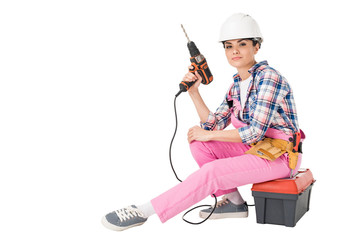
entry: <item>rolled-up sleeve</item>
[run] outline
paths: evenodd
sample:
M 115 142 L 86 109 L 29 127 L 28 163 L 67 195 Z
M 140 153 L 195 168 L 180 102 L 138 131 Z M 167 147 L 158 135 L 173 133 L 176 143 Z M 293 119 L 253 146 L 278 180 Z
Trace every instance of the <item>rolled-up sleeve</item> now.
M 231 117 L 231 112 L 226 100 L 226 96 L 225 95 L 225 99 L 217 109 L 215 113 L 211 112 L 210 112 L 206 121 L 207 122 L 202 123 L 202 121 L 200 124 L 201 128 L 208 130 L 221 130 L 225 128 L 230 124 L 231 120 L 230 115 Z
M 259 83 L 257 87 L 257 98 L 253 104 L 254 110 L 253 116 L 250 119 L 250 124 L 244 127 L 238 129 L 241 138 L 243 143 L 250 144 L 261 140 L 264 136 L 271 123 L 279 105 L 279 104 L 286 95 L 289 90 L 289 87 L 286 82 L 282 81 L 282 77 L 274 71 L 265 71 L 258 75 L 259 79 Z

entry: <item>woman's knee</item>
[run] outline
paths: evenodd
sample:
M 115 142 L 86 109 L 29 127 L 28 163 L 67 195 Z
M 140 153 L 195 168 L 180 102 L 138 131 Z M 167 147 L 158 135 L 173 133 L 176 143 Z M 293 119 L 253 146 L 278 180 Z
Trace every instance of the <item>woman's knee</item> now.
M 204 146 L 202 142 L 198 141 L 192 141 L 190 144 L 190 146 L 191 152 L 195 152 L 203 149 Z
M 190 143 L 190 149 L 193 157 L 200 167 L 204 165 L 204 164 L 212 161 L 216 159 L 209 148 L 206 146 L 204 142 L 198 141 L 194 141 Z

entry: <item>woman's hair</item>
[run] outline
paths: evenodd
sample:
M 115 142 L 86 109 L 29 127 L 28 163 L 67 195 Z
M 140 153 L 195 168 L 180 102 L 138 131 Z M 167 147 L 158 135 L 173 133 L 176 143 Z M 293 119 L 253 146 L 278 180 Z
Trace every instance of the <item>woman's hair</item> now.
M 256 46 L 257 42 L 259 44 L 259 48 L 261 48 L 261 44 L 263 40 L 261 39 L 263 38 L 246 38 L 242 40 L 251 40 L 253 42 L 253 46 Z M 224 49 L 225 47 L 225 42 L 227 41 L 222 41 L 223 45 Z

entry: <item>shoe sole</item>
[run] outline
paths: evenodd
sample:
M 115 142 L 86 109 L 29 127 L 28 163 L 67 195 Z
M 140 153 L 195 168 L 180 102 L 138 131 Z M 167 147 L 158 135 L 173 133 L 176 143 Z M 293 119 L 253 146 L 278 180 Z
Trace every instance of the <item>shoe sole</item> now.
M 209 219 L 215 219 L 232 218 L 244 218 L 248 217 L 248 212 L 235 212 L 233 213 L 213 213 L 210 217 Z M 210 213 L 202 212 L 199 213 L 200 218 L 202 218 L 204 219 L 208 217 Z
M 101 223 L 102 221 L 103 226 L 111 230 L 118 231 L 122 231 L 127 229 L 130 228 L 142 225 L 146 222 L 140 222 L 142 223 L 135 224 L 125 227 L 120 227 L 112 224 L 108 222 L 105 216 L 103 217 Z

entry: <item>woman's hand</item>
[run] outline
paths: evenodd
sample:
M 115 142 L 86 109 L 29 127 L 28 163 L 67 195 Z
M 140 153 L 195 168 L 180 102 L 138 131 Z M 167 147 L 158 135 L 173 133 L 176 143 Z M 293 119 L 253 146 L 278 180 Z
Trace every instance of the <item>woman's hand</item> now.
M 198 91 L 198 88 L 202 80 L 202 79 L 199 73 L 196 70 L 195 74 L 194 74 L 190 72 L 186 73 L 183 79 L 183 81 L 190 82 L 192 82 L 197 81 L 189 88 L 188 93 L 190 94 Z M 189 70 L 193 68 L 193 66 L 189 66 Z
M 211 131 L 209 131 L 205 130 L 198 126 L 193 126 L 195 127 L 190 128 L 188 132 L 188 142 L 190 143 L 195 140 L 200 141 L 210 141 L 211 139 Z

